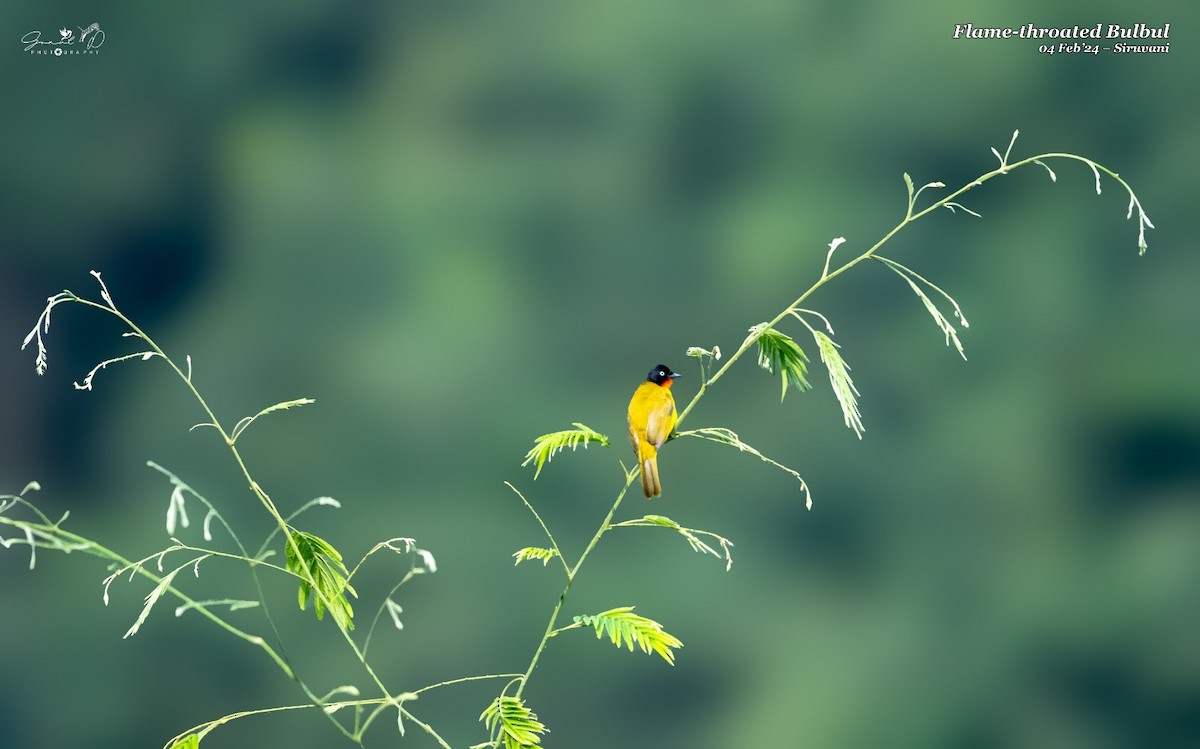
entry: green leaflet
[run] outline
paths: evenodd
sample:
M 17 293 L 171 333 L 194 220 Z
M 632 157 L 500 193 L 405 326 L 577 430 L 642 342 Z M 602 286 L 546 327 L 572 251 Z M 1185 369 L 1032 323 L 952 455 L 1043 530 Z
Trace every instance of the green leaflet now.
M 838 344 L 820 330 L 812 329 L 812 333 L 818 345 L 822 361 L 826 366 L 834 393 L 842 410 L 846 426 L 854 430 L 860 440 L 864 429 L 857 401 L 858 392 L 849 374 L 849 368 L 838 351 Z
M 779 374 L 781 382 L 781 402 L 786 395 L 788 384 L 792 385 L 801 392 L 811 389 L 811 384 L 806 380 L 808 358 L 796 342 L 790 337 L 770 327 L 764 322 L 750 328 L 750 337 L 756 339 L 759 349 L 759 366 L 769 372 Z
M 625 646 L 632 652 L 635 644 L 645 653 L 657 653 L 670 664 L 674 666 L 674 649 L 682 647 L 682 642 L 662 629 L 662 625 L 655 621 L 632 613 L 634 606 L 616 608 L 593 615 L 574 616 L 574 623 L 594 627 L 598 638 L 607 633 L 612 643 L 618 647 Z
M 346 596 L 346 591 L 357 598 L 357 593 L 347 580 L 348 572 L 342 561 L 341 554 L 327 542 L 317 536 L 301 531 L 293 530 L 290 537 L 295 543 L 288 542 L 285 546 L 288 570 L 301 577 L 298 592 L 298 605 L 303 611 L 314 585 L 319 593 L 313 595 L 315 610 L 318 618 L 322 620 L 328 600 L 331 614 L 340 627 L 348 630 L 353 629 L 353 610 Z
M 536 464 L 535 481 L 546 462 L 552 458 L 554 454 L 567 448 L 574 450 L 580 443 L 585 447 L 594 442 L 607 447 L 610 439 L 581 423 L 576 422 L 572 424 L 577 429 L 548 433 L 536 438 L 534 447 L 529 451 L 521 465 L 526 466 L 532 462 Z
M 544 566 L 553 558 L 558 556 L 558 551 L 554 549 L 541 547 L 526 547 L 513 554 L 515 561 L 515 565 L 523 561 L 534 560 L 538 560 L 542 561 Z
M 484 710 L 480 717 L 494 742 L 502 741 L 505 749 L 525 749 L 540 745 L 540 735 L 546 733 L 548 729 L 538 720 L 536 715 L 518 698 L 502 694 Z

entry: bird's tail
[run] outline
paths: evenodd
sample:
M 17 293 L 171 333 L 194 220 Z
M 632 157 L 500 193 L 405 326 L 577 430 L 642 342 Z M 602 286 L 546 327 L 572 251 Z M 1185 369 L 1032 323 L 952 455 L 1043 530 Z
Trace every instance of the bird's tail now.
M 641 462 L 641 479 L 643 491 L 646 498 L 652 498 L 661 495 L 661 488 L 658 471 L 657 460 L 655 455 Z

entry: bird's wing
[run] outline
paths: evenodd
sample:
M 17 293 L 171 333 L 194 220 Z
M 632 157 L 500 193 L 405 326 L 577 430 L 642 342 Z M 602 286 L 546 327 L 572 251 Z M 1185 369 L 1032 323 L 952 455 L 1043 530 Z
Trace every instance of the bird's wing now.
M 647 441 L 654 445 L 656 449 L 660 448 L 669 436 L 671 425 L 670 417 L 674 410 L 672 404 L 668 402 L 652 410 L 648 416 L 646 435 Z

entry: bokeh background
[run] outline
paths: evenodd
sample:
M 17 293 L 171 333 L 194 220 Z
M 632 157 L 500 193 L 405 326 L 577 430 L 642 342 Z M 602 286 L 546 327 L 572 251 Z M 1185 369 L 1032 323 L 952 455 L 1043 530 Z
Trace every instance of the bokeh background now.
M 440 567 L 400 591 L 406 629 L 376 633 L 375 665 L 395 691 L 471 674 L 522 671 L 561 587 L 556 568 L 511 564 L 514 550 L 544 539 L 504 480 L 523 488 L 572 557 L 580 551 L 619 488 L 626 398 L 655 361 L 685 372 L 676 397 L 690 399 L 699 380 L 686 346 L 736 348 L 749 327 L 776 314 L 819 274 L 829 239 L 845 235 L 844 257 L 869 247 L 903 215 L 903 174 L 956 186 L 989 169 L 1019 127 L 1014 155 L 1070 150 L 1109 165 L 1134 185 L 1156 227 L 1141 259 L 1121 188 L 1076 164 L 1056 164 L 1057 184 L 1036 167 L 992 181 L 963 200 L 983 218 L 943 212 L 905 230 L 886 251 L 956 295 L 971 322 L 962 362 L 903 283 L 877 264 L 853 270 L 809 301 L 831 319 L 862 396 L 864 439 L 846 429 L 810 343 L 815 391 L 779 402 L 777 382 L 745 360 L 710 392 L 688 425 L 722 425 L 805 475 L 816 499 L 809 512 L 793 479 L 749 457 L 702 441 L 673 442 L 662 459 L 664 498 L 627 501 L 621 517 L 657 512 L 736 542 L 732 572 L 665 532 L 630 530 L 607 536 L 575 584 L 566 615 L 634 604 L 686 643 L 674 668 L 575 632 L 552 641 L 526 694 L 556 747 L 1192 747 L 1200 745 L 1200 338 L 1196 41 L 1178 4 L 1098 2 L 910 5 L 872 2 L 339 3 L 91 4 L 8 3 L 0 7 L 0 342 L 0 492 L 38 480 L 45 512 L 134 559 L 162 547 L 169 485 L 144 462 L 163 463 L 212 499 L 250 539 L 270 529 L 230 460 L 179 383 L 157 362 L 109 368 L 89 394 L 71 388 L 98 360 L 130 349 L 112 321 L 78 307 L 56 310 L 45 377 L 18 348 L 48 295 L 63 288 L 94 296 L 90 269 L 102 271 L 117 302 L 177 357 L 192 356 L 196 382 L 227 424 L 284 398 L 315 397 L 316 405 L 262 419 L 240 442 L 258 480 L 285 509 L 326 494 L 344 503 L 301 520 L 355 560 L 382 537 L 413 536 Z M 18 548 L 1 551 L 0 744 L 12 747 L 155 747 L 183 728 L 232 711 L 303 701 L 299 692 L 255 650 L 163 604 L 136 637 L 122 640 L 148 589 L 141 582 L 114 586 L 111 606 L 101 604 L 102 565 L 87 557 L 40 553 L 34 572 Z M 1169 55 L 1039 55 L 1036 42 L 952 40 L 954 23 L 984 25 L 1173 24 Z M 290 583 L 268 583 L 289 653 L 317 691 L 364 681 L 329 624 L 297 612 Z M 321 717 L 295 713 L 240 721 L 208 739 L 224 747 L 343 745 Z M 486 739 L 476 718 L 500 684 L 449 687 L 412 705 L 457 748 Z M 612 436 L 614 447 L 559 456 L 537 480 L 518 464 L 534 437 L 578 420 Z M 95 21 L 107 36 L 98 56 L 53 59 L 25 54 L 20 36 Z M 358 581 L 363 624 L 408 560 L 379 556 Z M 249 594 L 243 570 L 209 561 L 195 590 Z M 435 746 L 414 731 L 401 741 L 389 718 L 368 735 L 367 746 Z M 230 618 L 261 632 L 257 612 Z

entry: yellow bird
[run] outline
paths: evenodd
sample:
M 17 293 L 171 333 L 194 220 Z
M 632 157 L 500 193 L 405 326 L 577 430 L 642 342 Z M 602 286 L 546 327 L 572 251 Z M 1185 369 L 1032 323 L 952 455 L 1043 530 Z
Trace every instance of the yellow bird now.
M 661 491 L 657 462 L 658 451 L 674 430 L 677 420 L 677 412 L 670 388 L 675 378 L 680 376 L 665 365 L 660 364 L 651 369 L 645 381 L 641 383 L 635 391 L 628 407 L 628 433 L 635 454 L 641 466 L 641 478 L 644 495 L 648 498 L 659 496 Z

